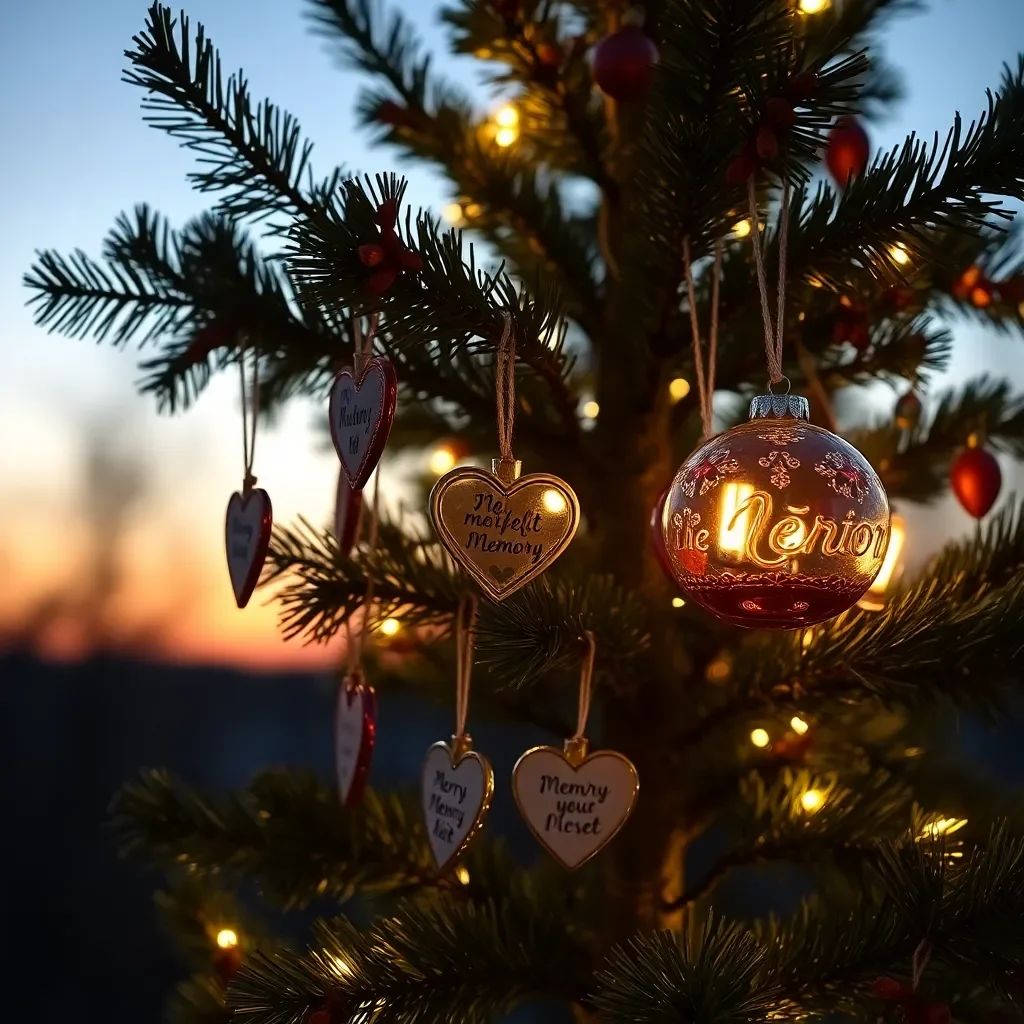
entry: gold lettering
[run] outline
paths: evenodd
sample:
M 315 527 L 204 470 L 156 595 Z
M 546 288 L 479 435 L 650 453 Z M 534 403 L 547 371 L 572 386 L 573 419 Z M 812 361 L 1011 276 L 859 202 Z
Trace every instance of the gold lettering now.
M 826 554 L 838 554 L 838 546 L 829 551 L 829 546 L 838 532 L 838 527 L 834 520 L 827 519 L 820 515 L 816 515 L 812 530 L 799 550 L 800 553 L 809 554 L 813 552 L 815 545 L 823 531 L 827 534 L 821 550 Z
M 854 529 L 851 537 L 850 548 L 852 554 L 859 557 L 866 553 L 871 546 L 873 535 L 872 527 L 866 523 L 861 523 Z
M 887 526 L 879 525 L 874 528 L 875 536 L 875 542 L 873 554 L 874 558 L 882 558 L 886 549 L 886 545 L 889 531 Z
M 773 559 L 762 557 L 757 550 L 758 543 L 766 529 L 766 522 L 771 519 L 772 505 L 771 495 L 762 491 L 755 491 L 737 510 L 728 526 L 731 531 L 734 527 L 737 519 L 750 509 L 755 509 L 752 522 L 748 530 L 744 550 L 745 558 L 762 568 L 776 568 L 786 561 L 785 554 Z
M 794 516 L 788 516 L 781 519 L 772 529 L 769 535 L 768 544 L 772 551 L 779 553 L 794 553 L 800 548 L 805 530 L 803 522 Z
M 709 549 L 709 540 L 710 534 L 707 529 L 701 529 L 696 532 L 694 539 L 694 547 L 701 552 L 707 552 Z
M 674 529 L 674 548 L 679 549 L 683 547 L 682 539 L 683 521 L 683 516 L 677 512 L 673 514 L 672 521 Z
M 851 510 L 844 519 L 840 536 L 838 547 L 840 551 L 844 550 L 848 550 L 848 538 L 854 522 L 855 513 Z M 836 552 L 824 551 L 827 554 Z

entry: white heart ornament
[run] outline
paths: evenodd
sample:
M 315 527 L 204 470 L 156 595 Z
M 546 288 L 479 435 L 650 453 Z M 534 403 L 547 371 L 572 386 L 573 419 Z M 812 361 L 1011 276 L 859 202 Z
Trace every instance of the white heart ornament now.
M 430 848 L 439 868 L 443 869 L 461 854 L 481 826 L 491 803 L 494 785 L 493 768 L 484 756 L 471 750 L 467 737 L 453 738 L 451 746 L 444 742 L 437 742 L 429 748 L 423 768 L 422 781 L 422 803 Z
M 512 777 L 513 794 L 522 816 L 538 841 L 566 868 L 575 869 L 588 861 L 613 839 L 628 819 L 636 800 L 639 784 L 636 768 L 626 757 L 614 751 L 601 751 L 588 755 L 571 756 L 553 747 L 542 746 L 526 751 L 515 764 Z
M 394 421 L 397 397 L 397 379 L 391 362 L 381 356 L 368 360 L 357 378 L 353 370 L 344 368 L 336 377 L 330 392 L 329 413 L 331 436 L 345 474 L 352 488 L 358 490 L 364 486 L 380 459 Z
M 246 495 L 236 492 L 232 494 L 228 504 L 225 525 L 226 554 L 230 579 L 238 607 L 244 608 L 252 595 L 261 573 L 270 541 L 272 526 L 272 508 L 269 496 L 263 488 L 254 488 Z
M 358 670 L 344 678 L 339 689 L 335 715 L 335 760 L 340 802 L 346 807 L 358 801 L 367 780 L 375 741 L 378 704 L 375 690 L 368 685 Z
M 499 603 L 538 576 L 564 551 L 576 532 L 580 517 L 578 498 L 566 482 L 551 474 L 530 474 L 505 483 L 496 475 L 476 467 L 459 467 L 442 476 L 432 489 L 430 503 L 431 519 L 440 541 L 456 562 L 469 574 L 491 599 Z

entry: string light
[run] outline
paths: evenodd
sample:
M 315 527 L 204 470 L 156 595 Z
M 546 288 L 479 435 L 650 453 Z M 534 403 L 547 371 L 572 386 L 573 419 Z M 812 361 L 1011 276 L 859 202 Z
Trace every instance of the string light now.
M 592 400 L 585 403 L 582 410 L 583 415 L 588 419 L 593 419 L 597 418 L 599 411 L 599 404 L 595 401 Z
M 790 725 L 793 731 L 799 735 L 804 735 L 809 729 L 809 724 L 798 716 L 793 716 L 790 721 Z
M 799 12 L 806 15 L 821 13 L 830 7 L 830 0 L 799 0 Z
M 802 648 L 805 650 L 809 648 L 813 642 L 815 634 L 813 628 L 808 628 L 802 633 L 801 642 Z
M 685 600 L 679 596 L 673 598 L 671 603 L 673 608 L 679 609 L 685 606 Z
M 734 224 L 732 227 L 733 234 L 738 238 L 744 238 L 750 235 L 751 231 L 751 223 L 749 219 L 742 219 Z
M 456 201 L 448 204 L 443 208 L 442 215 L 445 220 L 457 228 L 465 222 L 465 214 L 462 205 Z
M 731 674 L 732 662 L 730 657 L 727 652 L 723 652 L 723 654 L 710 663 L 707 668 L 705 674 L 707 680 L 712 683 L 721 683 L 728 679 Z
M 380 624 L 379 629 L 382 634 L 388 637 L 391 637 L 397 634 L 401 628 L 400 621 L 396 618 L 390 617 L 383 620 Z
M 679 377 L 672 380 L 669 385 L 669 390 L 670 396 L 674 402 L 678 402 L 687 396 L 691 389 L 689 382 L 684 378 Z
M 220 948 L 224 949 L 235 948 L 238 944 L 238 935 L 232 928 L 223 928 L 218 931 L 215 942 Z
M 812 788 L 805 791 L 800 798 L 800 802 L 803 809 L 809 813 L 814 813 L 824 804 L 824 795 L 820 790 Z
M 918 839 L 936 837 L 942 835 L 950 835 L 958 831 L 967 825 L 968 819 L 947 818 L 943 817 L 936 820 L 925 825 Z
M 467 868 L 463 866 L 459 866 L 456 870 L 456 877 L 461 884 L 468 885 L 470 881 L 470 874 Z
M 494 114 L 494 121 L 498 129 L 494 135 L 495 142 L 499 147 L 506 148 L 514 144 L 519 135 L 519 112 L 512 104 L 505 104 Z
M 563 496 L 557 491 L 553 489 L 547 489 L 542 496 L 542 501 L 546 509 L 551 512 L 556 514 L 565 511 L 566 507 L 566 502 Z
M 901 516 L 894 514 L 891 519 L 889 543 L 881 566 L 865 595 L 858 602 L 858 607 L 868 611 L 881 611 L 885 606 L 885 593 L 897 568 L 905 537 L 905 523 Z
M 755 728 L 750 734 L 750 741 L 755 747 L 762 748 L 767 747 L 771 739 L 769 734 L 764 728 Z
M 901 265 L 906 265 L 910 263 L 911 259 L 910 254 L 905 245 L 901 243 L 897 243 L 889 248 L 889 254 L 894 263 Z
M 440 476 L 452 469 L 456 462 L 456 454 L 449 446 L 441 445 L 436 448 L 431 452 L 428 465 L 431 472 L 436 475 Z

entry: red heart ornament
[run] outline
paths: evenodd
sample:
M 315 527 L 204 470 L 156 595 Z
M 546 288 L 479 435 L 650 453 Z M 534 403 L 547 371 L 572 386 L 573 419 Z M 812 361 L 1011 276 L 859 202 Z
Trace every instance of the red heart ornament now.
M 357 669 L 343 679 L 339 691 L 335 715 L 335 761 L 340 801 L 343 806 L 349 806 L 359 800 L 367 780 L 375 741 L 378 704 L 375 692 Z
M 272 505 L 268 494 L 263 488 L 254 488 L 245 496 L 238 492 L 233 493 L 228 504 L 225 526 L 226 551 L 229 574 L 237 605 L 240 609 L 246 606 L 259 579 L 269 546 L 272 527 Z
M 329 412 L 331 436 L 345 474 L 352 488 L 359 491 L 369 478 L 381 457 L 394 421 L 397 397 L 397 378 L 391 362 L 381 356 L 369 360 L 357 378 L 353 370 L 346 368 L 337 375 L 330 391 Z
M 334 530 L 339 549 L 342 554 L 348 555 L 354 546 L 358 529 L 362 500 L 362 491 L 353 489 L 344 470 L 339 470 L 336 498 Z

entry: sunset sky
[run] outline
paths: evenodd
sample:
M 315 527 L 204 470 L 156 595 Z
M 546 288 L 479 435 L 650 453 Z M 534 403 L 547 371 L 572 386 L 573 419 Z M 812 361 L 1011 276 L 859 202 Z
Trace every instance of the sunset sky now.
M 222 524 L 227 498 L 242 480 L 237 378 L 232 374 L 214 383 L 190 412 L 174 418 L 158 415 L 151 401 L 133 394 L 138 353 L 48 335 L 33 326 L 21 280 L 37 248 L 82 249 L 94 256 L 118 213 L 146 200 L 178 226 L 208 205 L 184 180 L 193 161 L 164 134 L 142 124 L 138 90 L 120 82 L 124 50 L 145 22 L 145 0 L 104 0 L 99 4 L 36 0 L 0 8 L 0 95 L 4 96 L 0 281 L 0 624 L 17 620 L 45 593 L 73 589 L 82 578 L 84 438 L 91 422 L 116 423 L 117 443 L 148 466 L 153 485 L 131 521 L 124 545 L 125 587 L 117 602 L 118 618 L 129 626 L 152 619 L 163 621 L 166 653 L 174 658 L 245 663 L 257 667 L 329 663 L 332 653 L 279 640 L 275 610 L 258 593 L 245 611 L 235 609 L 224 565 Z M 315 141 L 314 167 L 321 176 L 337 163 L 360 173 L 397 169 L 392 153 L 368 149 L 351 116 L 359 76 L 338 69 L 325 42 L 312 35 L 302 0 L 190 0 L 188 15 L 203 22 L 229 68 L 244 67 L 256 97 L 267 96 L 299 117 L 307 136 Z M 1019 0 L 933 0 L 929 14 L 895 21 L 886 33 L 886 56 L 904 71 L 909 95 L 895 117 L 871 129 L 876 145 L 891 146 L 910 132 L 945 132 L 956 109 L 969 120 L 984 108 L 984 88 L 997 85 L 1002 64 L 1024 48 L 1024 7 Z M 278 523 L 303 515 L 317 523 L 330 515 L 337 470 L 335 454 L 319 448 L 314 423 L 326 413 L 312 403 L 296 402 L 279 424 L 258 437 L 255 472 L 272 497 Z M 944 384 L 990 367 L 1024 385 L 1024 340 L 1014 335 L 998 336 L 958 323 L 956 355 Z M 948 503 L 915 521 L 910 542 L 912 560 L 970 525 L 965 515 Z M 439 210 L 450 197 L 443 181 L 428 170 L 404 163 L 411 204 Z M 408 0 L 399 4 L 421 26 L 424 42 L 443 53 L 443 37 L 433 18 L 437 3 Z M 1022 479 L 1004 460 L 1004 495 Z M 473 72 L 445 57 L 439 64 L 462 78 Z

